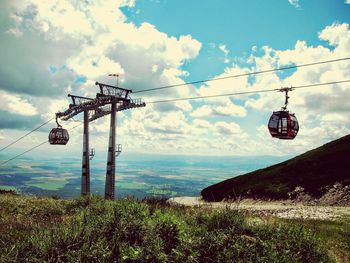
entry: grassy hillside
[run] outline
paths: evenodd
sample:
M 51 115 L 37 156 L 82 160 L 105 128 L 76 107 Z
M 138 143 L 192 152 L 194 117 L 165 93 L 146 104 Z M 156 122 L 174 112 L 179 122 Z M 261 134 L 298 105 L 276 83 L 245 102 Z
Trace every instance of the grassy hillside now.
M 235 198 L 239 196 L 246 196 L 248 195 L 252 197 L 282 199 L 287 198 L 287 193 L 292 191 L 298 186 L 304 187 L 306 192 L 313 196 L 318 197 L 322 194 L 326 186 L 332 185 L 336 182 L 341 182 L 346 185 L 350 184 L 350 134 L 313 150 L 307 152 L 292 159 L 270 167 L 262 169 L 221 182 L 203 189 L 201 193 L 203 198 L 208 201 L 220 201 L 225 198 Z
M 343 223 L 325 223 L 332 234 L 321 235 L 323 225 L 315 224 L 320 228 L 310 227 L 301 222 L 283 221 L 271 218 L 244 215 L 234 210 L 211 210 L 200 208 L 188 208 L 168 205 L 163 202 L 139 201 L 128 199 L 113 202 L 94 197 L 71 200 L 57 200 L 49 198 L 27 197 L 3 194 L 0 198 L 0 262 L 122 262 L 319 262 L 331 262 L 335 259 L 349 259 L 349 241 L 344 238 L 350 234 L 349 226 L 345 229 Z M 348 231 L 343 234 L 338 231 Z M 328 245 L 334 241 L 334 245 Z M 335 234 L 339 235 L 334 239 Z

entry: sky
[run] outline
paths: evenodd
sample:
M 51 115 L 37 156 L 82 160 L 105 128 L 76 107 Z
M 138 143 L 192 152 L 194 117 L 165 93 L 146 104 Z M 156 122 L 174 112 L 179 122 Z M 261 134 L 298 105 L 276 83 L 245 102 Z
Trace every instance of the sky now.
M 350 0 L 344 0 L 240 0 L 200 1 L 190 0 L 87 0 L 83 1 L 55 0 L 50 1 L 32 0 L 2 0 L 0 4 L 0 147 L 5 146 L 55 116 L 56 112 L 66 110 L 70 102 L 67 94 L 95 97 L 98 90 L 94 82 L 99 81 L 116 85 L 116 80 L 107 76 L 112 73 L 120 73 L 119 86 L 135 91 L 200 80 L 216 78 L 274 68 L 350 57 Z M 271 137 L 267 128 L 267 122 L 272 112 L 280 109 L 284 102 L 283 93 L 275 92 L 158 104 L 147 104 L 151 101 L 289 87 L 350 79 L 350 60 L 265 74 L 182 86 L 170 89 L 132 94 L 132 98 L 143 98 L 146 102 L 146 107 L 117 113 L 117 143 L 122 143 L 124 152 L 135 153 L 224 156 L 297 155 L 350 133 L 350 83 L 338 84 L 295 90 L 290 93 L 289 110 L 295 113 L 300 125 L 299 135 L 293 141 L 283 141 Z M 82 144 L 82 125 L 70 131 L 70 140 L 67 146 L 43 145 L 27 155 L 37 155 L 68 156 L 81 154 Z M 108 142 L 109 116 L 90 123 L 90 145 L 98 152 L 106 152 Z M 51 122 L 1 153 L 6 154 L 20 153 L 46 140 L 49 132 L 57 124 Z M 75 120 L 59 122 L 64 128 L 73 129 L 83 118 L 78 115 Z

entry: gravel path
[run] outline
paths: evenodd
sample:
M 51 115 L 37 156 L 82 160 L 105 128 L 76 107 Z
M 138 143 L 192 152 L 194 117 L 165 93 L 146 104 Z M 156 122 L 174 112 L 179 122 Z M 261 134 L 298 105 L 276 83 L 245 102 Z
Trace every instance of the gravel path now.
M 234 202 L 230 203 L 226 202 L 206 202 L 197 197 L 175 197 L 168 200 L 169 203 L 178 204 L 188 206 L 196 206 L 214 208 L 228 208 L 251 212 L 255 214 L 264 215 L 271 215 L 282 218 L 288 218 L 293 219 L 297 218 L 306 219 L 334 220 L 339 219 L 343 219 L 350 220 L 350 207 L 324 206 L 307 206 L 299 204 L 290 204 L 278 201 L 264 202 L 266 201 L 244 200 L 240 202 Z

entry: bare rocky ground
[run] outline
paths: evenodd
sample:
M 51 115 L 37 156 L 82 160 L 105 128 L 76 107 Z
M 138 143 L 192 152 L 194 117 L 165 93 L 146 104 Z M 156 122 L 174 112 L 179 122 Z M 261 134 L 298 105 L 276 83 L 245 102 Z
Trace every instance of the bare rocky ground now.
M 299 219 L 335 220 L 340 219 L 350 221 L 350 185 L 345 186 L 339 183 L 337 183 L 324 189 L 324 194 L 319 198 L 313 198 L 307 193 L 303 187 L 296 187 L 292 192 L 288 193 L 289 199 L 281 201 L 271 201 L 251 199 L 245 199 L 233 201 L 211 202 L 206 202 L 198 197 L 177 197 L 169 199 L 168 202 L 187 206 L 196 206 L 212 208 L 227 208 L 234 209 L 260 215 L 272 215 L 280 218 Z
M 244 199 L 239 201 L 229 202 L 206 202 L 198 197 L 175 197 L 168 200 L 169 203 L 190 206 L 204 207 L 218 209 L 227 208 L 234 209 L 258 215 L 275 216 L 280 218 L 299 219 L 335 220 L 340 219 L 350 220 L 350 206 L 313 205 L 309 205 L 289 200 L 283 201 L 264 201 L 249 199 Z

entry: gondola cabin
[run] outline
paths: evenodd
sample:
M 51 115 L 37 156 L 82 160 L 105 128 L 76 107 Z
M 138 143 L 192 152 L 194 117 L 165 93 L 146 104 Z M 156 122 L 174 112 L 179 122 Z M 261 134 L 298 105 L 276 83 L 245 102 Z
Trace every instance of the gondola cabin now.
M 269 120 L 268 127 L 270 133 L 272 137 L 278 138 L 281 139 L 291 140 L 295 138 L 297 134 L 299 129 L 299 125 L 297 119 L 294 114 L 289 112 L 290 111 L 285 111 L 281 110 L 283 111 L 279 111 L 273 112 L 273 113 Z
M 69 135 L 67 130 L 60 127 L 56 128 L 53 128 L 50 133 L 49 136 L 49 140 L 50 144 L 55 145 L 66 145 L 69 140 Z

